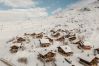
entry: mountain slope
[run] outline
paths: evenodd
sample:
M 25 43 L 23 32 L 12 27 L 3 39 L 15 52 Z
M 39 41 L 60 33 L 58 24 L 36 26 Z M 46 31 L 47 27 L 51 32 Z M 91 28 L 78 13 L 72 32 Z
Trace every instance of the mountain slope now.
M 99 40 L 99 17 L 99 2 L 97 1 L 94 2 L 89 4 L 83 7 L 76 8 L 68 10 L 65 11 L 65 10 L 60 13 L 57 14 L 49 17 L 46 17 L 34 19 L 30 19 L 17 21 L 18 20 L 12 21 L 0 22 L 0 54 L 0 58 L 3 58 L 17 66 L 48 66 L 52 66 L 56 64 L 58 66 L 67 66 L 65 65 L 72 66 L 72 65 L 79 66 L 83 66 L 83 65 L 79 63 L 78 58 L 80 55 L 80 54 L 84 55 L 82 54 L 89 55 L 87 54 L 93 55 L 93 49 L 99 47 L 98 42 L 99 44 L 98 38 Z M 77 45 L 73 44 L 69 41 L 67 39 L 68 44 L 71 48 L 73 52 L 73 56 L 68 57 L 62 56 L 62 55 L 58 53 L 57 48 L 58 47 L 62 45 L 64 46 L 64 44 L 62 42 L 56 41 L 57 40 L 50 35 L 53 33 L 49 32 L 52 30 L 57 31 L 57 30 L 61 32 L 62 29 L 63 30 L 62 34 L 63 36 L 68 33 L 68 31 L 72 32 L 84 38 L 83 41 L 87 41 L 91 43 L 93 48 L 89 51 L 87 51 L 80 49 L 77 48 Z M 46 48 L 43 48 L 39 46 L 39 39 L 31 37 L 32 36 L 24 36 L 24 33 L 32 35 L 30 34 L 34 33 L 39 34 L 39 33 L 44 35 L 45 36 L 51 37 L 54 41 L 52 45 Z M 39 61 L 37 57 L 38 57 L 39 52 L 43 52 L 42 53 L 45 51 L 56 51 L 55 54 L 56 52 L 55 62 L 47 63 L 45 63 L 45 64 Z M 21 43 L 24 45 L 25 49 L 26 50 L 19 49 L 17 53 L 13 54 L 9 52 L 10 48 L 13 44 L 18 44 L 13 42 L 16 41 L 18 37 L 22 37 L 26 39 L 26 42 Z M 18 59 L 24 57 L 26 57 L 28 61 L 28 64 L 23 64 L 18 62 Z M 66 62 L 64 58 L 68 59 L 68 60 L 73 62 L 70 65 L 67 61 Z M 12 40 L 11 42 L 9 41 Z M 29 39 L 29 44 L 28 42 Z M 60 28 L 61 30 L 59 30 Z M 45 38 L 44 36 L 43 38 Z M 0 63 L 2 63 L 1 61 Z M 65 32 L 67 33 L 64 33 Z M 83 51 L 85 52 L 82 52 Z

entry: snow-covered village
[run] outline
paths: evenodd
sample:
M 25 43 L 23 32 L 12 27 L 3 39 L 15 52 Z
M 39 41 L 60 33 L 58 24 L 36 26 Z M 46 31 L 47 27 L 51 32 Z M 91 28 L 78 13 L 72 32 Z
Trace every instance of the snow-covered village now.
M 47 14 L 45 9 L 40 7 L 36 7 L 28 9 L 27 6 L 29 7 L 32 2 L 31 0 L 15 0 L 15 3 L 14 0 L 0 0 L 0 3 L 5 3 L 14 8 L 12 9 L 9 8 L 8 10 L 4 9 L 4 10 L 1 8 L 8 8 L 3 5 L 3 6 L 0 4 L 0 66 L 99 66 L 99 0 L 77 0 L 80 2 L 76 2 L 78 3 L 72 5 L 66 9 L 66 7 L 62 9 L 60 9 L 60 8 L 55 11 L 51 12 L 54 14 L 50 15 Z M 51 2 L 49 0 L 47 1 L 45 1 L 50 3 Z M 29 1 L 29 4 L 26 3 Z M 24 7 L 24 8 L 21 7 L 25 6 Z M 66 2 L 69 0 L 65 1 Z M 57 1 L 59 0 L 55 0 Z M 24 5 L 23 3 L 24 1 Z M 19 7 L 20 5 L 20 9 Z M 63 1 L 64 2 L 63 0 L 61 2 Z

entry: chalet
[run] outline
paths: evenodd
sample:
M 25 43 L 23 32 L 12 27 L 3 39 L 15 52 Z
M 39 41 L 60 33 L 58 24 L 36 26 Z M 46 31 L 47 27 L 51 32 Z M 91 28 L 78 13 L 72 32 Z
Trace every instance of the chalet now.
M 41 51 L 38 56 L 38 60 L 39 59 L 44 62 L 48 62 L 53 61 L 55 60 L 55 56 L 56 54 L 52 52 L 46 52 L 48 51 L 44 52 L 41 53 Z
M 17 53 L 19 48 L 18 46 L 14 45 L 10 47 L 10 52 L 13 53 Z
M 76 36 L 70 36 L 69 38 L 69 42 L 70 41 L 76 40 Z
M 10 50 L 11 53 L 17 53 L 19 49 L 24 50 L 24 47 L 22 43 L 15 43 L 11 45 Z
M 58 29 L 57 32 L 64 32 L 66 31 L 62 29 Z
M 36 33 L 36 38 L 38 38 L 42 39 L 43 35 L 43 33 L 38 33 L 37 35 Z
M 31 34 L 25 33 L 24 32 L 24 36 L 29 36 Z
M 37 33 L 33 33 L 29 35 L 34 36 L 37 35 L 35 34 Z
M 50 41 L 47 39 L 40 39 L 40 46 L 43 47 L 48 47 L 50 45 Z
M 24 33 L 24 36 L 28 36 L 26 37 L 32 36 L 30 37 L 35 38 L 36 37 L 36 33 L 30 33 L 32 34 Z
M 72 41 L 76 39 L 76 34 L 72 32 L 70 32 L 66 35 L 64 36 L 70 40 L 68 41 Z
M 64 42 L 65 39 L 64 36 L 60 36 L 60 37 L 55 40 L 57 41 Z
M 81 42 L 81 40 L 77 38 L 75 40 L 71 41 L 71 43 L 76 44 L 80 44 Z
M 48 39 L 50 43 L 54 44 L 53 43 L 53 39 L 48 37 L 45 39 Z
M 55 31 L 54 30 L 50 30 L 50 32 L 55 33 Z
M 90 55 L 91 56 L 84 55 L 80 55 L 79 60 L 80 63 L 85 66 L 98 66 L 98 58 L 94 56 Z
M 86 41 L 81 43 L 80 42 L 79 47 L 80 47 L 86 50 L 90 50 L 92 47 L 91 43 Z
M 75 33 L 69 32 L 68 31 L 66 36 L 64 37 L 69 38 L 76 36 L 75 35 Z
M 71 49 L 68 45 L 64 45 L 66 46 L 59 46 L 58 48 L 58 52 L 63 55 L 68 56 L 72 55 L 73 53 Z
M 29 35 L 33 38 L 36 38 L 36 33 L 33 33 Z
M 25 39 L 21 37 L 17 37 L 17 43 L 21 43 L 27 40 L 25 40 Z
M 60 33 L 58 32 L 56 32 L 52 34 L 52 37 L 56 37 L 55 38 L 60 36 Z

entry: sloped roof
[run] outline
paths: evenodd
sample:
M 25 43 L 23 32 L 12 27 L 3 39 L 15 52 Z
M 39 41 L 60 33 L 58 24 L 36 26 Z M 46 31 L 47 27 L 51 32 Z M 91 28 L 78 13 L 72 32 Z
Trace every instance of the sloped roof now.
M 88 62 L 90 62 L 96 57 L 94 55 L 90 55 L 88 56 L 84 54 L 83 55 L 79 55 L 79 59 L 80 58 Z
M 21 47 L 21 43 L 13 43 L 15 44 L 11 44 L 11 46 L 15 46 L 14 45 L 19 47 L 20 45 Z
M 92 46 L 91 43 L 92 42 L 84 41 L 83 45 L 88 46 Z
M 60 46 L 60 48 L 61 48 L 66 52 L 72 52 L 71 48 L 67 45 L 63 46 Z
M 81 40 L 77 38 L 76 39 L 71 42 L 73 43 L 75 43 Z
M 50 49 L 40 49 L 42 50 L 38 52 L 39 54 L 44 55 L 45 55 L 49 52 L 56 53 Z
M 48 39 L 40 39 L 40 42 L 43 43 L 50 43 Z

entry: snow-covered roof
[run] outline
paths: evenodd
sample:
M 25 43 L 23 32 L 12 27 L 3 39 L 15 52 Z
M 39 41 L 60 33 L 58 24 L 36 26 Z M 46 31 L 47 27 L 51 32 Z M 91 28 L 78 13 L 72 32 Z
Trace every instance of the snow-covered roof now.
M 83 45 L 88 46 L 92 46 L 90 42 L 86 41 L 83 43 Z
M 80 41 L 80 39 L 76 38 L 76 39 L 71 42 L 74 43 L 75 43 Z
M 21 46 L 21 43 L 13 43 L 15 44 L 11 44 L 11 46 L 19 46 L 17 47 Z
M 44 55 L 48 53 L 49 52 L 53 52 L 53 53 L 55 52 L 50 50 L 52 49 L 40 49 L 42 50 L 38 52 L 39 54 Z
M 40 39 L 40 42 L 43 43 L 50 43 L 48 39 Z
M 96 57 L 94 55 L 90 55 L 88 56 L 84 54 L 83 55 L 79 55 L 79 59 L 80 58 L 88 62 L 90 62 Z
M 66 52 L 72 52 L 71 48 L 67 45 L 65 46 L 59 46 Z

